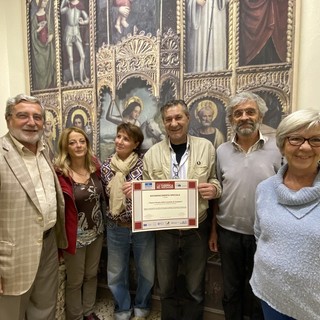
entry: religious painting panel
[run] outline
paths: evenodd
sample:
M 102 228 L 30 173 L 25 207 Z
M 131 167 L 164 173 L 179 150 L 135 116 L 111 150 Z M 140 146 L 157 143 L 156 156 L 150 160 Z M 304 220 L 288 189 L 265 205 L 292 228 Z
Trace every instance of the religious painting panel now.
M 291 27 L 288 29 L 288 23 L 292 24 L 292 16 L 288 17 L 288 12 L 292 12 L 292 0 L 289 8 L 289 0 L 258 0 L 254 1 L 248 0 L 241 0 L 239 3 L 239 49 L 240 53 L 239 62 L 239 66 L 268 64 L 279 63 L 283 63 L 287 62 L 287 40 L 290 35 L 288 31 L 293 29 Z
M 45 116 L 43 136 L 43 141 L 47 144 L 48 148 L 49 158 L 53 161 L 57 154 L 58 148 L 58 143 L 61 132 L 62 125 L 61 120 L 61 109 L 59 103 L 59 96 L 57 92 L 51 92 L 49 93 L 43 93 L 36 95 L 41 102 L 41 103 L 45 108 Z
M 177 20 L 178 8 L 180 0 L 176 1 L 168 0 L 159 0 L 159 1 L 161 5 L 160 9 L 161 17 L 160 23 L 160 28 L 159 28 L 161 33 L 166 33 L 170 28 L 173 32 L 177 33 Z
M 31 84 L 32 90 L 45 90 L 57 87 L 56 58 L 56 52 L 55 41 L 56 39 L 54 19 L 54 0 L 29 0 L 27 3 L 27 10 L 29 26 L 28 33 L 30 41 L 28 43 L 29 47 Z
M 160 9 L 163 1 L 153 0 L 142 0 L 138 1 L 128 0 L 97 0 L 97 43 L 99 48 L 104 43 L 108 45 L 118 43 L 121 39 L 129 34 L 133 35 L 135 27 L 138 30 L 155 35 L 160 26 Z
M 265 115 L 263 121 L 263 123 L 271 128 L 276 129 L 284 116 L 286 115 L 286 111 L 284 109 L 283 102 L 279 96 L 276 91 L 270 91 L 272 90 L 266 91 L 267 90 L 263 91 L 255 91 L 266 103 L 268 110 Z
M 227 129 L 225 121 L 225 106 L 222 100 L 212 96 L 201 96 L 196 99 L 191 103 L 189 104 L 190 120 L 190 124 L 189 133 L 192 135 L 205 138 L 209 140 L 214 146 L 216 148 L 221 144 L 227 140 Z
M 219 71 L 226 70 L 228 63 L 228 31 L 229 21 L 228 17 L 229 7 L 229 0 L 185 0 L 185 57 L 186 55 L 185 67 L 187 73 L 197 73 Z
M 62 86 L 81 86 L 90 84 L 91 74 L 90 66 L 91 64 L 90 46 L 91 48 L 90 31 L 90 25 L 93 19 L 90 4 L 91 0 L 61 0 L 59 7 L 60 18 L 61 54 L 62 59 L 61 63 L 62 73 Z
M 90 113 L 87 107 L 83 105 L 75 104 L 77 105 L 72 105 L 65 110 L 64 121 L 64 127 L 66 128 L 74 126 L 74 127 L 78 127 L 84 131 L 87 135 L 91 143 L 93 142 L 93 133 L 92 120 L 90 114 Z
M 150 85 L 144 80 L 140 78 L 129 78 L 117 92 L 113 100 L 111 90 L 106 87 L 100 90 L 100 99 L 101 111 L 99 119 L 100 137 L 100 156 L 103 161 L 105 159 L 114 152 L 114 139 L 116 135 L 117 125 L 123 122 L 131 123 L 140 127 L 144 135 L 144 141 L 142 145 L 142 150 L 146 151 L 149 147 L 163 138 L 163 133 L 159 125 L 160 121 L 159 106 L 157 100 L 150 92 Z
M 44 127 L 43 138 L 46 143 L 48 147 L 48 151 L 50 159 L 53 161 L 56 156 L 58 149 L 58 142 L 60 135 L 59 117 L 57 112 L 58 111 L 47 107 L 45 113 L 45 118 Z

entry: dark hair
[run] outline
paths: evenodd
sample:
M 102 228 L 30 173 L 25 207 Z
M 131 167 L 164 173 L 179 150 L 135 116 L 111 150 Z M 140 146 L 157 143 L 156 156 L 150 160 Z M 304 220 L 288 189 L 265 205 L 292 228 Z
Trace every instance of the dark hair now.
M 137 105 L 138 106 L 140 107 L 140 111 L 142 107 L 141 107 L 140 103 L 136 102 L 131 102 L 133 103 L 130 103 L 126 109 L 124 109 L 123 113 L 122 111 L 122 116 L 125 117 L 129 116 Z
M 73 124 L 74 125 L 76 119 L 78 118 L 82 121 L 82 125 L 84 128 L 85 124 L 84 118 L 81 114 L 77 114 L 75 115 L 74 116 L 72 125 Z
M 160 111 L 163 121 L 164 119 L 164 115 L 168 108 L 176 106 L 181 105 L 183 107 L 183 111 L 188 118 L 189 116 L 189 111 L 187 106 L 184 100 L 178 99 L 176 100 L 171 100 L 166 103 L 161 107 Z
M 144 138 L 143 134 L 140 128 L 140 127 L 130 123 L 122 123 L 117 126 L 117 135 L 121 130 L 126 132 L 128 136 L 134 140 L 134 142 L 139 142 L 139 144 L 135 150 L 133 150 L 137 153 L 140 153 L 140 149 Z

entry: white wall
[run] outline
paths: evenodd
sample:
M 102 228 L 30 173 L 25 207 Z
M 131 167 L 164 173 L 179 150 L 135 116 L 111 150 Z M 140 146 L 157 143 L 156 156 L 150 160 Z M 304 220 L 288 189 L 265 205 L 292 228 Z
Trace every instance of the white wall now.
M 26 30 L 22 27 L 25 26 L 26 16 L 25 12 L 22 11 L 25 3 L 25 1 L 17 0 L 0 0 L 0 41 L 1 45 L 0 56 L 0 127 L 0 136 L 7 132 L 7 127 L 4 118 L 5 106 L 7 98 L 20 93 L 29 93 L 27 54 Z
M 300 42 L 298 65 L 298 71 L 296 91 L 297 91 L 297 109 L 310 108 L 315 108 L 320 111 L 320 61 L 319 57 L 320 47 L 320 0 L 301 0 L 301 9 Z
M 4 116 L 5 103 L 8 97 L 24 92 L 29 93 L 26 30 L 24 27 L 26 24 L 25 1 L 17 0 L 0 0 L 0 43 L 2 44 L 0 52 L 0 68 L 1 72 L 0 81 L 0 137 L 7 132 Z M 293 109 L 312 108 L 317 108 L 320 112 L 320 61 L 319 57 L 320 47 L 320 0 L 305 0 L 300 6 L 300 38 L 299 51 L 296 57 L 296 70 L 295 77 L 296 89 L 293 96 Z

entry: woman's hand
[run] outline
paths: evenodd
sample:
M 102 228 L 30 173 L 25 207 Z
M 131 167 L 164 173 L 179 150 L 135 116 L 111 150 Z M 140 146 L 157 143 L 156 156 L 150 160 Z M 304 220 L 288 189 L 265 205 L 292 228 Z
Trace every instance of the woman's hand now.
M 132 183 L 130 182 L 125 182 L 123 185 L 122 190 L 126 198 L 130 198 L 131 200 L 132 196 Z

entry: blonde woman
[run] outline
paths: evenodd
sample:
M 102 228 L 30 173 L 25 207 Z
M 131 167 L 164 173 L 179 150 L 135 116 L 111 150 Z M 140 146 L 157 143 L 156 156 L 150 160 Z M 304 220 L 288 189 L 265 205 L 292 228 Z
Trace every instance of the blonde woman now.
M 66 285 L 66 300 L 67 320 L 74 320 L 83 319 L 92 320 L 100 320 L 93 311 L 95 301 L 97 286 L 97 273 L 100 257 L 102 247 L 104 227 L 102 214 L 103 188 L 100 178 L 100 166 L 97 160 L 93 155 L 88 137 L 82 129 L 75 127 L 70 127 L 63 131 L 59 140 L 59 153 L 55 163 L 58 177 L 63 191 L 65 202 L 66 229 L 68 240 L 68 247 L 63 253 L 66 269 L 67 276 Z

